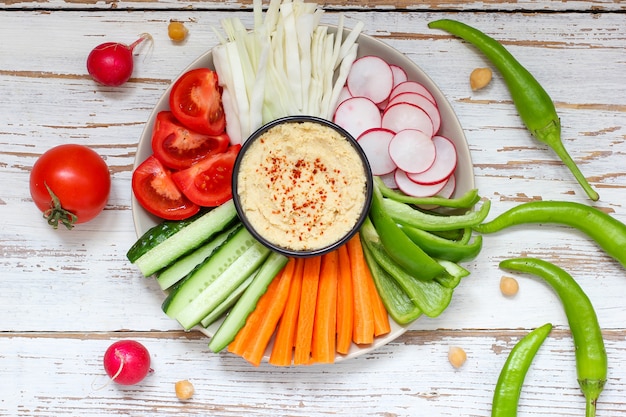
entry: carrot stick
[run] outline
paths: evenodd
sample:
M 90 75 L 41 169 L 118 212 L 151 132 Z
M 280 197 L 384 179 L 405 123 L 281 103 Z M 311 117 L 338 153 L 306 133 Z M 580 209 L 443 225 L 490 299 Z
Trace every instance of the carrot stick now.
M 253 365 L 259 366 L 271 338 L 284 311 L 295 269 L 295 259 L 292 257 L 283 270 L 281 274 L 274 279 L 270 285 L 274 287 L 272 291 L 267 290 L 267 301 L 260 310 L 259 314 L 263 315 L 260 324 L 252 334 L 254 337 L 248 339 L 242 356 Z
M 337 332 L 336 351 L 341 354 L 347 354 L 350 348 L 352 340 L 354 310 L 353 307 L 354 304 L 350 261 L 347 246 L 343 245 L 338 250 L 339 262 L 339 270 L 337 290 Z
M 367 278 L 368 282 L 374 321 L 374 336 L 380 336 L 389 333 L 391 330 L 388 313 L 384 305 L 368 266 L 366 263 Z
M 339 267 L 339 256 L 337 250 L 322 255 L 319 283 L 318 287 L 315 317 L 313 330 L 311 354 L 313 362 L 324 363 L 334 363 L 336 348 L 336 320 L 337 298 L 337 283 Z
M 246 322 L 236 335 L 234 340 L 228 345 L 228 351 L 241 356 L 245 350 L 248 342 L 256 336 L 256 331 L 263 319 L 265 312 L 269 308 L 273 294 L 276 290 L 280 278 L 284 272 L 285 268 L 278 274 L 267 288 L 266 292 L 260 297 L 255 308 L 246 320 Z
M 306 258 L 304 263 L 302 287 L 295 344 L 294 361 L 294 365 L 311 364 L 311 345 L 313 330 L 313 326 L 315 315 L 315 310 L 321 262 L 321 256 L 313 256 L 315 257 Z
M 358 233 L 346 243 L 348 250 L 351 266 L 351 272 L 353 283 L 354 305 L 353 342 L 357 344 L 369 344 L 373 343 L 374 333 L 374 320 L 368 281 L 367 275 L 369 271 L 366 263 L 364 257 L 360 240 L 359 233 Z
M 295 261 L 295 269 L 286 304 L 284 311 L 279 323 L 269 361 L 270 364 L 278 366 L 287 366 L 291 365 L 292 361 L 300 302 L 302 283 L 302 277 L 304 262 L 304 258 L 297 258 Z

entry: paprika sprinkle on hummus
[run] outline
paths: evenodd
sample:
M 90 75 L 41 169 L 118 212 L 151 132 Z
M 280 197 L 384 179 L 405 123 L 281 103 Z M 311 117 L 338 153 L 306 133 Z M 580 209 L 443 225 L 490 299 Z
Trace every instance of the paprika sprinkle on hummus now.
M 304 121 L 282 123 L 272 126 L 253 141 L 242 157 L 237 175 L 237 195 L 246 218 L 256 233 L 273 245 L 296 251 L 309 251 L 325 248 L 341 240 L 353 230 L 362 216 L 367 203 L 368 169 L 356 148 L 346 137 L 331 127 L 320 123 Z

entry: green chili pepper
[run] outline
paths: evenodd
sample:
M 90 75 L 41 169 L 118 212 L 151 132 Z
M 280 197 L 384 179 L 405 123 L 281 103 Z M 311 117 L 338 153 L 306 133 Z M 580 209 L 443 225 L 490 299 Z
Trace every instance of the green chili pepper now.
M 407 236 L 386 212 L 383 203 L 383 198 L 376 184 L 374 188 L 370 214 L 372 220 L 380 237 L 382 243 L 390 257 L 411 275 L 420 280 L 431 280 L 445 271 L 443 267 L 427 254 Z
M 566 225 L 577 229 L 583 232 L 591 238 L 609 255 L 618 261 L 626 268 L 626 224 L 622 223 L 599 209 L 579 203 L 559 201 L 534 201 L 518 205 L 501 214 L 491 221 L 475 226 L 474 230 L 481 233 L 493 233 L 514 225 L 534 223 L 552 223 Z
M 500 263 L 501 268 L 533 274 L 542 278 L 555 290 L 563 305 L 568 321 L 575 347 L 575 353 L 578 383 L 586 399 L 586 417 L 595 417 L 596 403 L 598 398 L 604 387 L 607 377 L 607 356 L 601 331 L 595 311 L 589 299 L 577 282 L 565 271 L 559 267 L 546 261 L 534 258 L 518 258 L 505 260 Z
M 552 329 L 552 324 L 548 323 L 542 326 L 537 328 L 518 341 L 509 354 L 499 376 L 494 393 L 492 405 L 492 417 L 513 417 L 517 415 L 517 408 L 521 391 L 525 377 L 536 354 Z
M 529 71 L 520 64 L 502 44 L 478 30 L 458 21 L 444 19 L 428 23 L 429 28 L 441 29 L 461 38 L 472 44 L 482 52 L 500 72 L 511 94 L 512 99 L 523 122 L 530 132 L 535 138 L 551 147 L 576 178 L 591 200 L 595 201 L 599 199 L 597 192 L 593 190 L 563 145 L 561 138 L 561 124 L 553 102 L 549 95 Z

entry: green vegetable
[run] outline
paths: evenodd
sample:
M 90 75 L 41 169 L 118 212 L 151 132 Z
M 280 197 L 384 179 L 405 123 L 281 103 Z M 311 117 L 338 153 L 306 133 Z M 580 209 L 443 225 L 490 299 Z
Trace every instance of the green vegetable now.
M 470 260 L 476 257 L 482 248 L 482 236 L 478 235 L 470 244 L 463 241 L 457 241 L 443 238 L 424 230 L 408 226 L 406 226 L 401 229 L 412 241 L 418 245 L 429 255 L 433 257 L 455 262 L 465 261 Z M 467 228 L 465 232 L 471 235 L 471 228 Z
M 147 252 L 165 241 L 185 227 L 192 223 L 203 215 L 205 213 L 196 215 L 184 220 L 174 221 L 166 220 L 156 225 L 145 232 L 131 247 L 127 252 L 127 257 L 132 264 Z
M 474 230 L 481 233 L 493 233 L 514 225 L 534 223 L 552 223 L 566 225 L 577 229 L 590 237 L 609 255 L 618 261 L 626 268 L 626 224 L 622 223 L 599 209 L 579 203 L 558 201 L 534 201 L 518 205 L 501 214 L 489 222 L 474 226 Z
M 604 387 L 607 377 L 607 357 L 600 326 L 595 312 L 591 302 L 580 286 L 567 272 L 555 265 L 543 260 L 532 258 L 518 258 L 505 260 L 500 263 L 501 268 L 533 274 L 544 279 L 555 290 L 561 301 L 565 311 L 574 342 L 578 382 L 586 400 L 586 417 L 591 417 L 595 416 L 597 400 Z
M 481 206 L 477 211 L 469 211 L 463 214 L 455 215 L 443 215 L 424 212 L 416 209 L 407 204 L 401 203 L 393 200 L 389 198 L 385 198 L 382 202 L 382 210 L 397 223 L 406 226 L 410 226 L 429 231 L 438 231 L 462 229 L 474 226 L 482 222 L 487 217 L 491 205 L 490 200 L 485 200 Z
M 389 257 L 391 258 L 408 273 L 415 278 L 422 280 L 432 280 L 437 276 L 444 272 L 444 268 L 427 254 L 406 235 L 388 214 L 385 208 L 384 199 L 376 184 L 374 187 L 370 215 L 383 246 L 384 246 Z M 414 210 L 402 203 L 396 203 L 408 207 L 408 210 Z
M 453 289 L 442 285 L 436 280 L 425 281 L 414 277 L 400 266 L 391 256 L 374 226 L 368 217 L 364 223 L 360 231 L 363 242 L 378 265 L 390 275 L 408 296 L 410 300 L 414 303 L 429 317 L 435 317 L 439 315 L 446 309 L 450 302 L 453 294 Z M 438 264 L 443 271 L 445 271 L 444 267 Z
M 236 211 L 232 199 L 227 202 L 198 217 L 194 217 L 190 222 L 183 221 L 180 225 L 171 224 L 156 226 L 145 233 L 127 253 L 127 258 L 138 267 L 144 276 L 149 276 L 159 271 L 184 255 L 197 248 L 210 238 L 221 231 L 228 225 L 236 219 Z
M 187 330 L 201 322 L 212 310 L 216 308 L 252 274 L 265 260 L 271 251 L 256 241 L 246 228 L 241 228 L 222 244 L 219 249 L 173 289 L 163 303 L 163 310 L 170 317 L 178 321 Z
M 599 195 L 591 187 L 563 145 L 561 138 L 561 124 L 553 102 L 549 95 L 529 71 L 520 64 L 502 44 L 478 30 L 463 23 L 453 20 L 443 19 L 429 23 L 429 28 L 442 29 L 471 43 L 483 53 L 499 71 L 506 83 L 518 112 L 523 122 L 534 137 L 552 148 L 558 156 L 570 170 L 591 200 L 598 201 Z
M 536 354 L 552 329 L 552 325 L 549 323 L 537 328 L 528 334 L 518 342 L 509 354 L 499 376 L 494 393 L 492 405 L 492 417 L 513 417 L 517 415 L 517 410 L 521 391 L 525 377 Z
M 243 226 L 241 222 L 237 221 L 235 225 L 213 237 L 192 252 L 178 259 L 158 273 L 156 279 L 162 290 L 168 289 L 184 278 L 206 259 L 233 233 Z
M 392 189 L 386 186 L 380 177 L 374 175 L 374 181 L 376 185 L 380 190 L 383 196 L 398 202 L 420 206 L 435 206 L 453 208 L 463 208 L 467 209 L 473 207 L 480 199 L 477 189 L 472 189 L 466 192 L 463 196 L 456 198 L 445 198 L 436 196 L 430 197 L 413 197 Z
M 400 324 L 406 324 L 410 323 L 418 318 L 422 315 L 422 311 L 409 297 L 390 274 L 389 274 L 377 263 L 362 236 L 361 237 L 364 255 L 376 286 L 378 292 L 386 309 L 393 320 Z
M 233 341 L 236 335 L 245 324 L 247 318 L 255 308 L 259 299 L 266 291 L 269 285 L 279 272 L 288 263 L 288 258 L 272 251 L 269 255 L 254 277 L 252 281 L 235 304 L 212 338 L 209 344 L 209 349 L 214 352 L 218 352 L 224 349 L 229 343 Z

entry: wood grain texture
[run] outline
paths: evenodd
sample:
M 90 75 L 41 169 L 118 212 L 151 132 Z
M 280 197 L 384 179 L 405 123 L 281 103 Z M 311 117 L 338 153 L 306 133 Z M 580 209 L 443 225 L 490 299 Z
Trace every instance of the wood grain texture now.
M 573 347 L 564 312 L 552 291 L 541 281 L 519 274 L 520 293 L 510 300 L 499 293 L 500 259 L 522 255 L 543 257 L 568 269 L 591 298 L 604 331 L 609 359 L 609 382 L 599 401 L 598 416 L 626 416 L 626 306 L 626 272 L 579 231 L 547 225 L 519 227 L 486 237 L 482 254 L 465 265 L 471 272 L 455 293 L 451 306 L 437 319 L 418 319 L 401 338 L 364 356 L 335 365 L 278 369 L 265 364 L 256 369 L 233 355 L 209 353 L 205 336 L 184 332 L 159 310 L 164 296 L 152 280 L 142 278 L 124 256 L 136 238 L 130 205 L 130 181 L 136 146 L 152 109 L 169 84 L 187 65 L 218 42 L 214 30 L 223 16 L 238 16 L 250 25 L 253 18 L 242 3 L 176 2 L 1 2 L 0 83 L 4 97 L 0 104 L 0 214 L 4 220 L 0 234 L 0 380 L 0 416 L 172 416 L 489 416 L 493 388 L 507 353 L 528 330 L 550 321 L 556 326 L 527 375 L 519 416 L 583 416 L 584 401 L 575 381 Z M 626 16 L 623 2 L 531 2 L 415 3 L 410 11 L 375 11 L 373 3 L 345 4 L 348 25 L 363 19 L 367 33 L 383 40 L 411 58 L 436 82 L 453 106 L 466 132 L 480 195 L 493 201 L 491 217 L 523 201 L 557 199 L 589 203 L 573 178 L 547 147 L 533 140 L 525 130 L 498 74 L 487 88 L 473 93 L 467 80 L 471 69 L 488 63 L 469 45 L 425 25 L 442 16 L 466 21 L 501 40 L 535 75 L 555 100 L 563 125 L 565 145 L 602 197 L 595 205 L 626 223 L 626 80 L 623 69 L 626 46 Z M 106 209 L 98 218 L 71 231 L 48 229 L 27 192 L 29 172 L 37 157 L 52 146 L 72 142 L 85 143 L 101 153 L 112 171 L 112 193 Z M 137 50 L 135 74 L 129 83 L 119 89 L 96 86 L 86 74 L 85 57 L 96 44 L 110 40 L 130 43 L 142 32 L 152 33 L 154 47 Z M 106 384 L 100 358 L 107 346 L 118 338 L 136 338 L 152 351 L 154 374 L 134 388 Z M 181 46 L 170 42 L 165 29 L 170 19 L 184 20 L 191 35 Z M 198 391 L 193 400 L 182 404 L 174 396 L 173 383 L 189 377 Z M 450 345 L 462 346 L 468 353 L 468 362 L 457 371 L 446 360 Z M 381 1 L 376 7 L 409 9 L 408 3 Z M 328 10 L 324 19 L 334 23 L 335 12 Z

